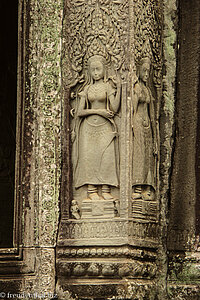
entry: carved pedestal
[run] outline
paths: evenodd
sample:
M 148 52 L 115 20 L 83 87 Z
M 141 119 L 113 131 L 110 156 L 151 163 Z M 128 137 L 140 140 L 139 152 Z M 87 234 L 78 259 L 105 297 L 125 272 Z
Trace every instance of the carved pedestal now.
M 101 200 L 93 201 L 89 199 L 85 199 L 87 200 L 83 200 L 82 205 L 82 213 L 81 217 L 82 219 L 99 218 L 113 218 L 118 215 L 117 206 L 117 201 L 113 200 Z
M 113 247 L 105 246 L 98 246 L 96 247 L 82 247 L 80 248 L 72 247 L 67 250 L 61 247 L 58 249 L 57 256 L 60 262 L 57 264 L 58 270 L 58 285 L 61 290 L 70 292 L 73 296 L 77 295 L 82 299 L 98 298 L 107 299 L 113 296 L 119 296 L 126 298 L 127 290 L 135 280 L 138 286 L 142 287 L 146 286 L 150 289 L 154 283 L 156 272 L 155 253 L 148 251 L 142 253 L 142 251 L 128 246 Z M 143 260 L 145 255 L 145 264 Z M 140 279 L 144 277 L 144 281 Z
M 77 295 L 82 299 L 98 298 L 107 299 L 112 296 L 123 297 L 118 299 L 126 299 L 137 290 L 138 294 L 145 289 L 148 296 L 156 292 L 155 283 L 157 268 L 156 260 L 157 258 L 158 236 L 160 235 L 158 223 L 146 221 L 134 221 L 131 219 L 125 219 L 117 218 L 66 220 L 61 221 L 60 233 L 58 239 L 57 254 L 57 266 L 58 274 L 57 291 L 61 299 L 69 293 L 74 297 Z
M 150 201 L 139 199 L 135 200 L 132 200 L 132 214 L 133 218 L 140 219 L 152 220 L 156 220 L 158 217 L 158 203 L 155 201 Z

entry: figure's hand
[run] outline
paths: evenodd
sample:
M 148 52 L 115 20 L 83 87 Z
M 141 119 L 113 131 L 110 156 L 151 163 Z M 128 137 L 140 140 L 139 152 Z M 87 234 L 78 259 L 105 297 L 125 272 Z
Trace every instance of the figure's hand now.
M 117 76 L 113 76 L 113 81 L 117 88 L 118 91 L 121 87 L 121 79 L 119 75 Z
M 114 117 L 114 112 L 110 111 L 112 110 L 102 109 L 97 110 L 100 112 L 100 115 L 106 118 L 110 118 Z

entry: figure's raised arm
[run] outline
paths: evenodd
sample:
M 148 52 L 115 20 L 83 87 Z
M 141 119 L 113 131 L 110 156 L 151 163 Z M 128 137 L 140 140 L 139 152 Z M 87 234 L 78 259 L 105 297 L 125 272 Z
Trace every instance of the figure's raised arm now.
M 119 109 L 120 105 L 121 95 L 121 84 L 119 80 L 117 80 L 116 87 L 117 85 L 117 89 L 112 88 L 109 83 L 108 92 L 108 96 L 110 103 L 110 109 L 115 113 L 117 113 Z M 115 93 L 116 90 L 116 95 Z

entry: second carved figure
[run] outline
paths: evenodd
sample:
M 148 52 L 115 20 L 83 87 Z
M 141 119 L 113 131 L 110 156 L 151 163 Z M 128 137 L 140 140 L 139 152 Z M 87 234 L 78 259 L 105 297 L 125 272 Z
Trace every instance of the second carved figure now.
M 154 200 L 155 196 L 156 174 L 157 137 L 156 131 L 156 127 L 154 107 L 154 99 L 148 84 L 150 73 L 151 63 L 149 58 L 145 57 L 146 58 L 141 59 L 140 63 L 138 67 L 138 81 L 134 84 L 133 89 L 132 101 L 133 105 L 132 123 L 133 135 L 133 165 L 132 184 L 133 188 L 132 199 Z

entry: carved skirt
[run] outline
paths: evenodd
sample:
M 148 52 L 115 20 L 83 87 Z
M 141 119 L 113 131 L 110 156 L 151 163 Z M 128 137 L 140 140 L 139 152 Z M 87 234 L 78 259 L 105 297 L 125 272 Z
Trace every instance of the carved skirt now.
M 114 132 L 112 124 L 107 120 L 105 118 L 105 122 L 99 125 L 92 124 L 85 118 L 82 122 L 80 126 L 79 134 L 78 139 L 78 154 L 76 168 L 74 176 L 75 182 L 75 187 L 77 188 L 87 184 L 100 185 L 105 184 L 113 186 L 118 186 L 117 165 L 117 161 L 115 145 L 116 139 L 116 132 Z
M 133 168 L 132 181 L 132 185 L 150 185 L 155 188 L 154 170 L 155 168 L 155 161 L 153 153 L 153 144 L 152 131 L 150 123 L 150 119 L 149 121 L 149 125 L 148 126 L 144 126 L 143 120 L 140 116 L 136 116 L 134 124 L 133 132 L 134 136 L 133 137 Z

